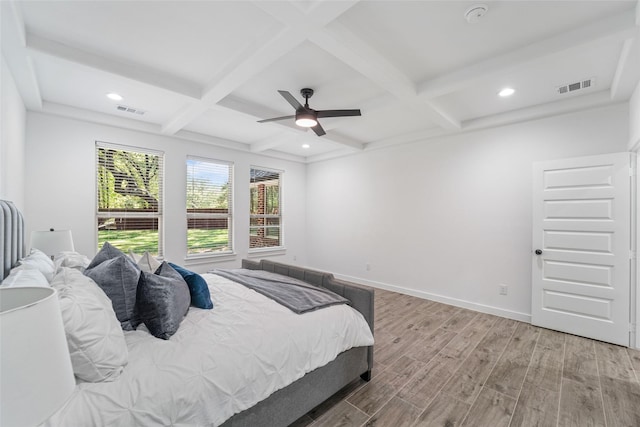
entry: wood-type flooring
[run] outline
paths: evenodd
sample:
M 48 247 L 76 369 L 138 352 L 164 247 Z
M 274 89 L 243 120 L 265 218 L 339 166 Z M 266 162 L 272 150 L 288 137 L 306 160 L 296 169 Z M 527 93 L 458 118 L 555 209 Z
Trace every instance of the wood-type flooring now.
M 640 352 L 622 347 L 541 328 L 525 323 L 388 291 L 376 289 L 375 304 L 375 345 L 373 379 L 368 383 L 362 380 L 354 381 L 331 398 L 295 422 L 292 426 L 333 427 L 361 426 L 370 427 L 519 427 L 523 426 L 576 427 L 640 427 Z

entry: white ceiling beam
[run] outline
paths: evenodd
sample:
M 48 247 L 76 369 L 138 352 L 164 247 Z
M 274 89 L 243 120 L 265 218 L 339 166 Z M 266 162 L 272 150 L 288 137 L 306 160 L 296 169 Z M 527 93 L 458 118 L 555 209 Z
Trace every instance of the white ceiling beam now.
M 637 30 L 634 38 L 625 40 L 619 59 L 611 87 L 611 98 L 614 100 L 623 100 L 628 98 L 635 88 L 638 83 L 638 76 L 640 76 L 640 0 L 638 0 L 635 10 L 635 23 Z
M 324 27 L 338 18 L 362 0 L 347 0 L 335 1 L 317 0 L 312 3 L 306 14 L 307 20 L 311 20 L 321 27 Z M 292 4 L 298 3 L 298 1 L 291 1 Z
M 367 150 L 383 148 L 398 145 L 424 141 L 435 137 L 445 135 L 453 132 L 450 130 L 446 130 L 438 127 L 391 137 L 371 142 L 372 143 L 367 144 Z
M 344 149 L 340 149 L 318 154 L 312 155 L 306 157 L 306 163 L 312 163 L 337 158 L 341 158 L 349 156 L 354 154 L 354 151 L 346 148 Z
M 560 101 L 548 103 L 484 117 L 463 122 L 462 132 L 469 132 L 482 129 L 507 125 L 514 123 L 544 118 L 611 105 L 619 104 L 610 98 L 608 91 L 604 90 L 587 95 L 577 96 Z M 432 139 L 453 134 L 457 132 L 440 128 L 432 128 L 407 134 L 395 136 L 371 142 L 366 145 L 367 151 L 405 144 L 426 142 Z M 326 159 L 322 156 L 307 158 L 308 163 Z
M 251 145 L 251 151 L 257 152 L 261 152 L 287 143 L 291 140 L 295 140 L 299 143 L 306 141 L 313 144 L 323 140 L 333 142 L 348 147 L 350 151 L 361 151 L 365 149 L 365 144 L 333 131 L 328 139 L 329 134 L 319 137 L 310 129 L 306 130 L 298 127 L 292 128 L 284 127 L 281 134 L 277 135 L 272 138 L 267 139 L 263 142 L 257 142 Z M 278 143 L 277 139 L 282 139 L 282 142 Z
M 208 110 L 208 106 L 199 101 L 186 103 L 182 106 L 166 121 L 161 126 L 162 133 L 167 134 L 174 134 L 186 125 L 200 116 L 206 111 Z
M 336 132 L 332 132 L 330 138 L 326 138 L 333 142 L 339 143 L 348 147 L 353 151 L 354 150 L 360 151 L 364 150 L 365 146 L 362 142 L 358 141 L 346 136 L 340 134 Z M 312 130 L 305 131 L 309 137 L 314 138 L 318 138 Z M 321 138 L 325 138 L 327 135 L 320 137 Z
M 293 25 L 287 26 L 260 46 L 251 46 L 251 50 L 243 49 L 245 55 L 238 55 L 211 80 L 202 93 L 201 100 L 206 106 L 212 106 L 228 95 L 233 91 L 261 72 L 277 60 L 305 41 L 310 33 L 316 31 L 341 14 L 356 2 L 322 2 L 312 8 L 314 16 L 310 17 L 301 14 L 306 19 L 296 19 Z M 164 133 L 171 134 L 184 127 L 203 112 L 201 105 L 193 104 L 189 109 L 180 112 L 162 127 Z M 271 15 L 288 17 L 300 17 L 301 11 L 290 4 L 278 2 L 263 2 L 257 1 L 252 3 Z
M 201 142 L 206 144 L 213 145 L 225 148 L 230 148 L 239 151 L 249 151 L 250 145 L 245 143 L 218 137 L 202 134 L 201 133 L 183 130 L 181 130 L 173 136 L 183 139 L 192 141 Z
M 27 48 L 32 51 L 68 61 L 100 71 L 129 79 L 185 96 L 194 99 L 198 99 L 202 89 L 195 83 L 140 64 L 126 63 L 118 61 L 112 58 L 107 58 L 48 39 L 27 32 Z
M 628 99 L 637 85 L 640 74 L 640 41 L 637 36 L 635 39 L 628 39 L 624 42 L 611 86 L 611 97 L 613 100 L 620 101 Z
M 603 106 L 617 104 L 611 98 L 608 90 L 602 90 L 591 94 L 571 97 L 564 100 L 551 102 L 492 115 L 466 121 L 463 122 L 463 130 L 467 131 L 500 126 L 526 121 L 554 116 L 569 113 L 582 111 Z
M 311 34 L 309 40 L 359 72 L 379 86 L 400 100 L 412 102 L 416 100 L 416 88 L 414 83 L 402 72 L 368 44 L 345 27 L 337 22 L 333 22 L 329 27 Z M 435 123 L 447 129 L 460 129 L 460 122 L 450 114 L 434 103 L 426 102 L 425 114 Z M 280 17 L 280 19 L 291 26 L 294 20 L 300 20 L 295 14 L 286 18 Z
M 239 61 L 232 65 L 217 78 L 207 86 L 201 98 L 203 102 L 212 105 L 219 101 L 253 77 L 257 75 L 277 60 L 300 44 L 304 42 L 305 38 L 305 34 L 295 29 L 287 28 L 282 30 L 274 37 L 255 50 L 251 54 L 238 59 Z
M 214 82 L 209 84 L 203 93 L 200 102 L 189 105 L 166 122 L 162 128 L 163 133 L 172 134 L 183 128 L 200 115 L 210 106 L 214 105 L 234 90 L 266 68 L 279 58 L 304 41 L 306 37 L 295 30 L 284 29 L 252 53 L 243 59 L 237 56 L 237 62 L 228 66 L 223 76 Z
M 160 127 L 156 124 L 98 112 L 82 108 L 78 108 L 63 104 L 45 101 L 43 104 L 42 112 L 48 114 L 75 120 L 110 126 L 118 128 L 125 129 L 154 134 L 160 133 Z
M 10 0 L 3 3 L 1 12 L 11 23 L 10 29 L 18 44 L 22 47 L 26 47 L 26 28 L 21 10 L 18 4 L 15 0 Z
M 460 122 L 452 116 L 434 104 L 427 103 L 417 98 L 417 87 L 406 75 L 368 44 L 340 23 L 334 22 L 328 27 L 311 35 L 309 40 L 356 70 L 379 86 L 399 99 L 409 102 L 418 101 L 429 108 L 425 111 L 431 121 L 446 129 L 460 129 Z
M 142 121 L 112 115 L 45 101 L 41 112 L 70 119 L 110 126 L 123 129 L 127 129 L 157 135 L 161 135 L 161 130 L 159 125 Z M 209 144 L 239 151 L 249 151 L 249 145 L 240 142 L 182 130 L 174 135 L 175 138 Z
M 212 109 L 227 109 L 244 115 L 249 119 L 257 121 L 265 118 L 282 116 L 281 112 L 263 106 L 237 97 L 233 95 L 229 95 L 215 105 Z M 298 129 L 292 120 L 290 121 L 271 122 L 275 124 L 293 129 Z
M 330 27 L 311 35 L 308 39 L 318 46 L 367 77 L 380 87 L 401 99 L 412 98 L 416 96 L 416 87 L 412 81 L 385 58 L 374 50 L 370 45 L 355 35 L 343 25 L 335 22 Z
M 621 41 L 634 37 L 636 30 L 635 18 L 627 13 L 600 20 L 596 22 L 562 34 L 529 45 L 512 51 L 477 63 L 471 66 L 459 69 L 449 73 L 421 83 L 418 88 L 419 96 L 430 99 L 451 93 L 472 85 L 491 76 L 503 74 L 532 62 L 559 54 L 571 49 L 580 48 L 590 43 Z
M 15 1 L 5 2 L 0 2 L 0 12 L 2 32 L 2 60 L 5 66 L 5 69 L 10 71 L 13 77 L 21 97 L 27 109 L 35 111 L 42 109 L 42 98 L 40 88 L 38 82 L 33 59 L 25 49 L 26 43 L 26 33 L 24 21 L 19 6 Z
M 267 138 L 261 140 L 250 145 L 250 152 L 261 152 L 272 149 L 276 148 L 281 145 L 290 144 L 300 140 L 299 136 L 295 135 L 292 133 L 283 133 Z

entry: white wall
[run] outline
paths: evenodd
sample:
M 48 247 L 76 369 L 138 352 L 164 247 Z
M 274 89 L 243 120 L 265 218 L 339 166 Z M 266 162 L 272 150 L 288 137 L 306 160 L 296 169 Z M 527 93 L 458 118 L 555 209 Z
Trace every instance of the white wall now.
M 0 75 L 0 96 L 1 100 L 0 111 L 0 199 L 13 201 L 19 209 L 24 209 L 25 132 L 26 114 L 25 106 L 18 91 L 13 77 L 3 57 L 2 56 Z
M 307 255 L 313 267 L 333 271 L 343 276 L 373 285 L 524 320 L 529 319 L 531 299 L 531 257 L 532 163 L 536 161 L 626 151 L 629 131 L 628 106 L 620 105 L 606 108 L 429 140 L 423 142 L 383 149 L 309 165 L 307 171 Z M 498 284 L 509 285 L 507 297 L 498 295 Z
M 636 87 L 636 88 L 630 100 L 629 105 L 630 133 L 629 144 L 630 148 L 636 151 L 640 150 L 640 82 Z
M 239 266 L 240 260 L 248 255 L 249 197 L 249 170 L 251 165 L 283 170 L 283 220 L 285 224 L 285 244 L 288 252 L 273 259 L 292 263 L 294 255 L 300 263 L 305 262 L 305 165 L 169 137 L 149 134 L 31 112 L 27 115 L 27 153 L 26 178 L 27 231 L 72 228 L 76 251 L 90 255 L 96 252 L 97 240 L 95 228 L 95 140 L 165 151 L 165 258 L 178 264 L 189 265 L 196 271 L 203 271 L 215 267 Z M 235 216 L 235 259 L 213 265 L 211 260 L 202 266 L 184 262 L 186 251 L 186 219 L 185 215 L 186 155 L 192 155 L 234 162 L 235 183 L 234 194 Z

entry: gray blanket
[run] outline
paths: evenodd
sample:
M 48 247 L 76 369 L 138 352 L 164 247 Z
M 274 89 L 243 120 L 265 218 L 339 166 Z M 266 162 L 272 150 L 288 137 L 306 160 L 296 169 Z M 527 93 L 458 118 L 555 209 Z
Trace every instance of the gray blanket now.
M 338 304 L 348 304 L 349 300 L 327 289 L 313 285 L 297 279 L 261 270 L 235 269 L 217 269 L 210 272 L 239 283 L 262 294 L 299 314 Z

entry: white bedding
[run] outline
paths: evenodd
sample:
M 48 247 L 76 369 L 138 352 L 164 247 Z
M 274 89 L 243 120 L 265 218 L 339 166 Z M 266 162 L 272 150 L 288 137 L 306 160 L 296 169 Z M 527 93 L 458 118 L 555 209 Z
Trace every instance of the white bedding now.
M 236 413 L 248 408 L 311 371 L 328 363 L 340 353 L 353 347 L 373 345 L 373 337 L 366 322 L 360 313 L 346 305 L 338 305 L 300 315 L 241 285 L 212 274 L 205 274 L 214 304 L 214 310 L 203 310 L 191 307 L 178 332 L 167 341 L 152 337 L 141 324 L 138 330 L 125 332 L 129 355 L 129 363 L 120 377 L 113 382 L 93 383 L 79 383 L 66 405 L 47 421 L 44 426 L 94 426 L 219 425 Z

